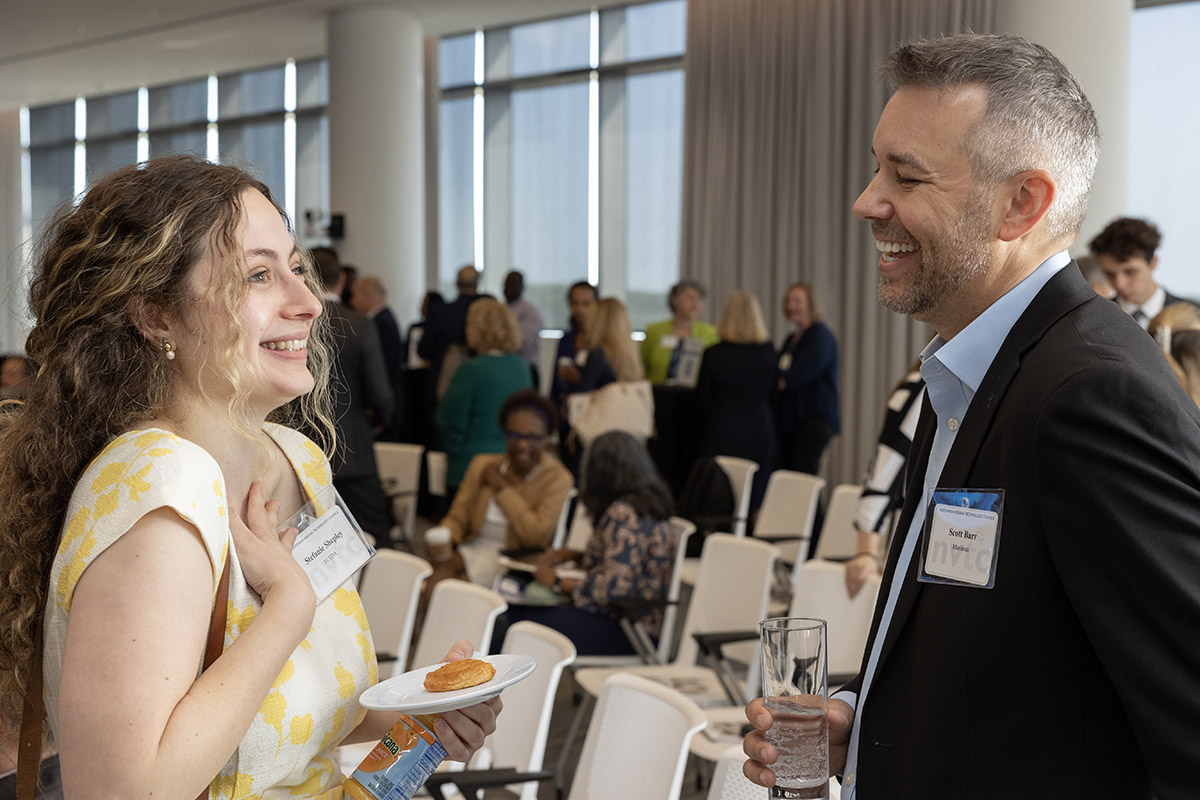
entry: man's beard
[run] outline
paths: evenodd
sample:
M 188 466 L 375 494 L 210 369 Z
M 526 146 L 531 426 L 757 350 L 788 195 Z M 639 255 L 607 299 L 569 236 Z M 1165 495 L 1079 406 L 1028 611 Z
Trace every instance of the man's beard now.
M 921 267 L 916 273 L 905 276 L 881 275 L 878 288 L 878 297 L 881 304 L 890 311 L 921 318 L 930 310 L 944 303 L 970 282 L 987 273 L 989 266 L 990 205 L 985 197 L 973 195 L 963 216 L 946 236 L 936 242 L 927 239 L 921 242 Z M 876 238 L 890 241 L 884 225 L 876 229 Z M 911 235 L 894 239 L 898 241 L 911 240 Z

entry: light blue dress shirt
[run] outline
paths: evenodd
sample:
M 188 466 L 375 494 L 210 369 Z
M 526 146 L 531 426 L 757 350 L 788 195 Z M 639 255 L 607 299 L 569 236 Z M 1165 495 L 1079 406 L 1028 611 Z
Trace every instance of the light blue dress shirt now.
M 927 384 L 927 393 L 938 421 L 920 498 L 908 498 L 905 502 L 917 502 L 918 506 L 904 539 L 879 628 L 869 655 L 860 693 L 840 692 L 833 696 L 850 704 L 858 715 L 867 702 L 882 646 L 906 575 L 924 523 L 926 498 L 931 490 L 937 488 L 942 469 L 973 398 L 1005 338 L 1017 320 L 1053 275 L 1070 262 L 1070 256 L 1065 251 L 1054 254 L 1022 281 L 997 300 L 950 341 L 937 335 L 921 353 L 921 372 Z M 855 800 L 860 727 L 855 723 L 850 739 L 842 791 L 842 800 Z M 915 441 L 910 457 L 917 457 Z

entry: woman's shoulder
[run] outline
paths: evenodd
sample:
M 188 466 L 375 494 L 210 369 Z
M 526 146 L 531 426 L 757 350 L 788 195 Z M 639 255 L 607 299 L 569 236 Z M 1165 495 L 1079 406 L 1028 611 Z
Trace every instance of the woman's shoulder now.
M 201 446 L 167 430 L 156 428 L 130 430 L 117 436 L 100 451 L 85 470 L 79 482 L 79 486 L 89 486 L 94 490 L 107 484 L 105 476 L 130 473 L 144 476 L 150 472 L 211 472 L 220 478 L 220 469 L 214 458 Z
M 267 423 L 263 430 L 271 437 L 284 453 L 294 468 L 304 475 L 306 481 L 315 481 L 318 486 L 312 488 L 319 488 L 331 482 L 332 476 L 329 460 L 325 452 L 305 434 L 293 428 L 278 423 Z
M 199 529 L 213 552 L 218 554 L 228 533 L 224 477 L 218 464 L 209 453 L 197 444 L 166 430 L 152 428 L 128 431 L 116 437 L 93 459 L 76 484 L 68 509 L 59 553 L 92 557 L 118 538 L 146 513 L 159 508 L 170 508 Z M 75 547 L 83 547 L 79 554 L 75 554 Z

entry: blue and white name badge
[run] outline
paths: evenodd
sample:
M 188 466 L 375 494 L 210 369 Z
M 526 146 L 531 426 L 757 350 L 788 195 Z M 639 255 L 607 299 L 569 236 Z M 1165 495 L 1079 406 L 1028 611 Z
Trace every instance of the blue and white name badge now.
M 991 589 L 995 585 L 1004 497 L 1004 490 L 976 490 L 936 488 L 928 493 L 927 511 L 921 541 L 922 549 L 918 579 L 922 582 Z
M 375 549 L 369 542 L 341 497 L 332 485 L 322 490 L 310 501 L 280 526 L 281 531 L 294 526 L 299 530 L 291 554 L 304 569 L 310 580 L 318 603 L 322 601 L 366 564 L 375 555 Z

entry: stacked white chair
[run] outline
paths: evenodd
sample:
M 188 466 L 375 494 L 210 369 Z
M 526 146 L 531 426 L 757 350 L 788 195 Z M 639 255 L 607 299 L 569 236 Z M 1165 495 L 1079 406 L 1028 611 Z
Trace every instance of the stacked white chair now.
M 529 655 L 536 660 L 535 670 L 529 677 L 505 689 L 503 694 L 504 710 L 497 718 L 496 729 L 465 771 L 446 776 L 456 787 L 468 795 L 484 787 L 504 785 L 522 800 L 537 800 L 539 783 L 535 780 L 509 784 L 502 783 L 508 776 L 498 773 L 511 769 L 524 774 L 538 774 L 542 769 L 552 710 L 563 669 L 572 662 L 576 654 L 574 646 L 566 636 L 538 623 L 521 621 L 512 625 L 506 634 L 501 653 Z M 430 787 L 434 797 L 442 797 L 444 790 Z
M 592 717 L 568 800 L 629 800 L 634 797 L 651 800 L 677 800 L 680 794 L 689 745 L 695 734 L 705 726 L 704 714 L 694 703 L 677 691 L 636 675 L 616 673 L 604 683 Z
M 381 549 L 365 568 L 359 592 L 379 659 L 379 679 L 383 680 L 404 671 L 413 632 L 420 592 L 425 578 L 432 574 L 432 567 L 428 562 L 410 554 L 388 549 Z
M 480 653 L 488 653 L 496 618 L 507 608 L 507 603 L 499 594 L 488 588 L 457 579 L 446 579 L 438 582 L 433 590 L 410 666 L 417 668 L 439 663 L 454 644 L 463 639 L 470 641 Z
M 758 463 L 747 459 L 729 456 L 716 456 L 715 460 L 729 478 L 735 499 L 735 508 L 732 533 L 736 536 L 744 536 L 747 529 L 749 507 L 752 491 L 753 478 L 759 467 Z
M 857 552 L 857 532 L 854 526 L 862 487 L 858 485 L 842 484 L 834 488 L 826 513 L 814 556 L 819 559 L 843 559 L 851 557 Z
M 698 579 L 692 594 L 676 657 L 670 663 L 614 669 L 578 669 L 575 675 L 578 685 L 594 697 L 607 677 L 617 671 L 631 672 L 671 685 L 694 687 L 694 693 L 705 700 L 715 702 L 726 696 L 719 679 L 712 669 L 697 663 L 700 651 L 693 634 L 754 628 L 767 610 L 771 574 L 776 555 L 774 547 L 750 538 L 718 533 L 705 537 Z M 758 653 L 756 648 L 739 646 L 749 662 Z
M 426 459 L 427 481 L 428 490 L 431 495 L 440 497 L 447 495 L 447 485 L 446 481 L 448 466 L 447 453 L 440 451 L 427 451 L 425 455 Z
M 393 517 L 401 529 L 404 538 L 412 547 L 415 530 L 415 522 L 421 463 L 424 447 L 416 444 L 385 442 L 375 442 L 374 450 L 379 477 L 390 502 Z
M 559 549 L 564 547 L 571 519 L 571 503 L 578 494 L 578 490 L 572 487 L 564 499 L 563 503 L 552 539 L 551 546 L 552 549 Z
M 767 540 L 782 539 L 777 543 L 782 561 L 792 564 L 802 563 L 808 556 L 820 493 L 825 485 L 825 480 L 817 476 L 791 470 L 775 470 L 770 476 L 754 530 L 755 537 Z
M 855 598 L 849 598 L 844 579 L 844 564 L 813 559 L 804 563 L 787 615 L 827 620 L 828 669 L 831 695 L 843 681 L 859 672 L 880 584 L 879 575 L 869 577 Z M 706 707 L 705 713 L 713 731 L 746 722 L 742 705 L 727 705 L 722 707 Z M 694 755 L 715 762 L 730 742 L 699 736 L 694 739 L 691 748 Z M 747 635 L 757 640 L 757 629 L 747 629 Z

